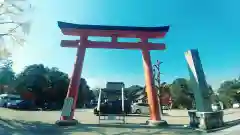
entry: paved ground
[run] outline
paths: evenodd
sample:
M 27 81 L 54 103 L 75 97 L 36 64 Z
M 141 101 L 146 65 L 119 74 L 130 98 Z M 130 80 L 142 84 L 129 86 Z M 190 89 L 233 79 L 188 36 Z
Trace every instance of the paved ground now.
M 193 131 L 192 129 L 184 128 L 183 124 L 188 124 L 189 121 L 186 110 L 176 110 L 166 111 L 163 119 L 173 126 L 162 128 L 148 127 L 142 125 L 145 123 L 149 116 L 130 116 L 126 118 L 127 125 L 125 125 L 117 124 L 119 125 L 109 124 L 106 122 L 102 122 L 102 124 L 98 125 L 98 117 L 93 115 L 92 110 L 85 109 L 76 110 L 75 117 L 82 123 L 77 126 L 69 127 L 59 127 L 55 125 L 55 121 L 59 119 L 60 113 L 59 111 L 17 111 L 0 108 L 0 135 L 34 135 L 38 134 L 61 135 L 76 135 L 80 134 L 89 135 L 133 135 L 159 135 L 157 134 L 165 135 L 163 134 L 172 135 L 182 135 L 180 134 L 197 135 L 204 134 L 197 131 Z M 240 118 L 240 109 L 233 109 L 225 111 L 224 121 L 231 121 Z M 227 129 L 218 134 L 225 135 L 223 134 L 229 135 L 236 131 L 240 132 L 240 129 L 235 127 Z M 218 135 L 215 133 L 210 133 L 213 135 Z M 141 122 L 142 126 L 140 126 Z
M 210 135 L 238 135 L 240 131 L 240 125 L 236 125 L 238 126 L 234 126 L 224 130 L 219 131 L 215 133 L 211 133 Z

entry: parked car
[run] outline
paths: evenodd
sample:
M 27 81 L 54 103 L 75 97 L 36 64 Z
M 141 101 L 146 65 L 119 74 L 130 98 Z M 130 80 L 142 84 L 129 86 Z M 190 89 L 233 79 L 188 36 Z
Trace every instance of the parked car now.
M 7 103 L 12 101 L 19 100 L 21 99 L 20 95 L 6 94 L 1 94 L 0 97 L 0 107 L 7 107 Z
M 33 101 L 27 100 L 16 100 L 14 101 L 8 102 L 7 104 L 7 108 L 13 109 L 26 110 L 35 110 L 36 108 L 36 107 Z
M 90 107 L 96 107 L 98 103 L 98 101 L 92 100 L 90 102 Z
M 170 110 L 170 105 L 162 105 L 162 109 L 165 110 Z
M 149 114 L 149 104 L 143 103 L 135 103 L 131 106 L 132 108 L 132 113 L 139 114 Z
M 233 104 L 233 108 L 240 108 L 240 103 L 236 102 L 234 103 Z
M 223 107 L 220 102 L 219 103 L 215 103 L 211 105 L 213 111 L 216 111 L 223 110 Z
M 103 103 L 101 103 L 100 108 L 100 113 L 104 115 L 105 114 L 121 114 L 123 113 L 122 110 L 122 100 L 118 100 L 114 101 L 110 101 Z M 124 102 L 124 113 L 126 114 L 132 113 L 131 112 L 131 106 L 130 101 L 129 103 L 126 99 Z M 97 115 L 99 114 L 99 110 L 98 112 L 97 107 L 95 107 L 94 110 L 94 114 Z

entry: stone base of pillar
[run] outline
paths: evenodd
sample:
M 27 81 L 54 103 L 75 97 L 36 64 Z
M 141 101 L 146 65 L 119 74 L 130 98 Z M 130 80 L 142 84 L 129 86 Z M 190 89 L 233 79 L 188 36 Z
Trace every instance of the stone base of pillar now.
M 147 125 L 152 126 L 166 126 L 169 124 L 164 120 L 157 121 L 155 120 L 147 120 L 146 123 Z
M 209 112 L 198 112 L 194 110 L 191 110 L 187 113 L 189 113 L 190 121 L 190 127 L 197 128 L 204 130 L 209 130 L 219 128 L 224 126 L 223 115 L 223 111 Z
M 73 119 L 71 120 L 59 120 L 55 122 L 56 125 L 61 126 L 73 126 L 78 124 L 79 122 L 77 120 Z
M 198 128 L 199 126 L 199 119 L 196 115 L 197 110 L 189 110 L 188 113 L 190 119 L 189 126 L 193 128 Z

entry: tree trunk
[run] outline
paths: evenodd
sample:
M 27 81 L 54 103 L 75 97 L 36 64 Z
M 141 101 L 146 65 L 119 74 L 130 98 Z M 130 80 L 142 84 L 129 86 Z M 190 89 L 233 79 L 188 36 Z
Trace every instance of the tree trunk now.
M 158 97 L 159 110 L 162 116 L 163 112 L 163 109 L 161 103 L 161 96 L 159 94 Z

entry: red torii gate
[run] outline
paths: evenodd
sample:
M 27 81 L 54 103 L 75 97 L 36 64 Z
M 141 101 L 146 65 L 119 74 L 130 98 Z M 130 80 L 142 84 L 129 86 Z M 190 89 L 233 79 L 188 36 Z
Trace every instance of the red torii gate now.
M 148 42 L 148 39 L 157 38 L 164 38 L 169 29 L 169 26 L 157 27 L 136 27 L 114 26 L 88 25 L 82 25 L 63 22 L 58 22 L 58 25 L 64 35 L 80 36 L 80 40 L 61 40 L 61 47 L 68 47 L 77 48 L 76 62 L 75 63 L 66 98 L 73 98 L 73 103 L 71 107 L 70 113 L 71 113 L 70 117 L 61 116 L 60 121 L 69 121 L 73 120 L 74 112 L 76 106 L 76 102 L 78 97 L 78 86 L 79 88 L 83 64 L 86 48 L 93 48 L 116 49 L 138 49 L 142 51 L 144 72 L 145 73 L 146 93 L 147 91 L 148 102 L 150 106 L 150 121 L 160 121 L 161 119 L 156 91 L 153 86 L 154 82 L 153 78 L 151 58 L 149 50 L 163 50 L 166 48 L 164 43 L 152 43 Z M 111 37 L 111 42 L 93 41 L 88 40 L 88 36 L 107 37 Z M 118 37 L 125 38 L 139 38 L 142 42 L 118 42 Z

